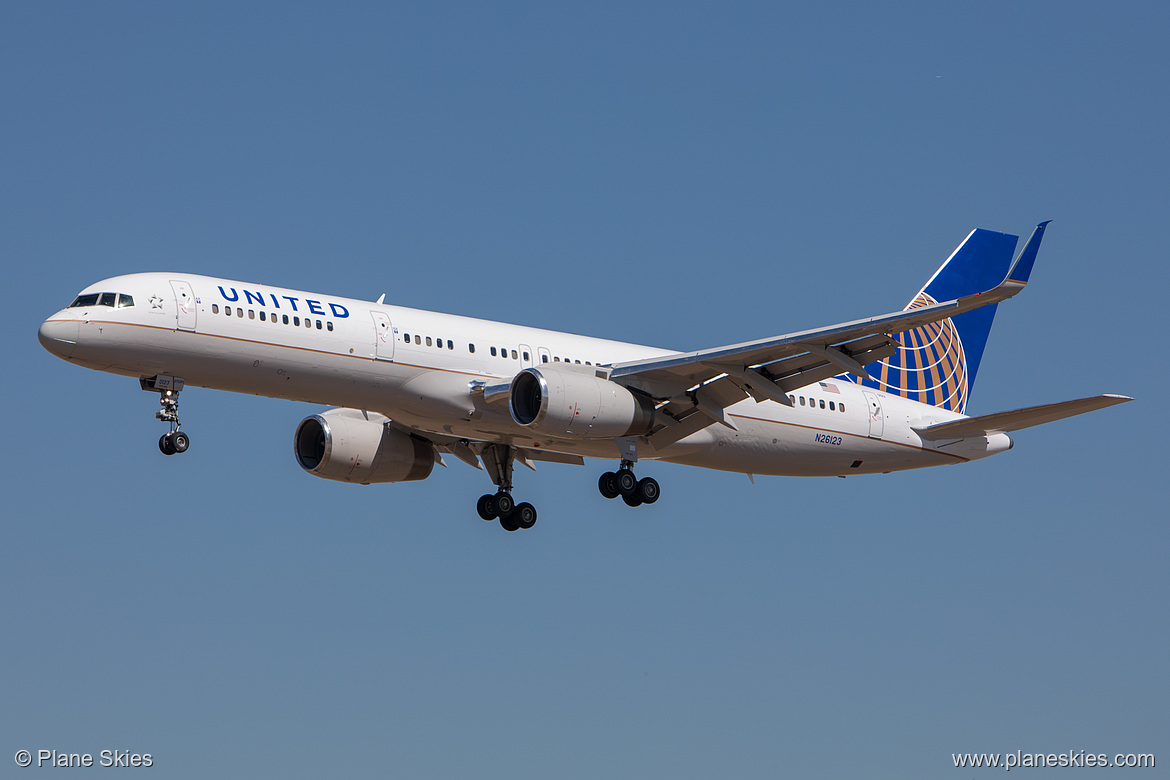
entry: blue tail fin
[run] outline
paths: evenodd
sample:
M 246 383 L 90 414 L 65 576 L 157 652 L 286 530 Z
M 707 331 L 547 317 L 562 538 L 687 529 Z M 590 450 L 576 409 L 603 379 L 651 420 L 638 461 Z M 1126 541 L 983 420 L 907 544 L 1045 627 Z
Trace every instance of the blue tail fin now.
M 924 403 L 963 413 L 977 373 L 997 308 L 994 303 L 894 336 L 902 345 L 892 357 L 869 364 L 866 368 L 873 381 L 865 380 L 862 384 Z M 972 231 L 907 306 L 907 310 L 990 291 L 1008 278 L 1010 267 L 1013 282 L 1026 283 L 1032 267 L 1046 223 L 1041 223 L 1028 241 L 1016 262 L 1012 265 L 1012 256 L 1018 240 L 1017 236 L 978 229 Z

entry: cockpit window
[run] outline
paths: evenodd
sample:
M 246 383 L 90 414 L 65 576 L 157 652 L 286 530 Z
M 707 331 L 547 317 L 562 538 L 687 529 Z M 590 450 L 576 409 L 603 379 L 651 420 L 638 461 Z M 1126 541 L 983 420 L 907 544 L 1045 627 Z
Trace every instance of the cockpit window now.
M 104 293 L 86 294 L 80 295 L 71 303 L 69 308 L 96 306 L 95 305 L 123 308 L 135 306 L 132 296 L 125 294 L 121 294 L 105 292 Z
M 79 307 L 84 307 L 96 305 L 99 298 L 99 294 L 85 294 L 83 295 L 79 295 L 70 306 L 70 308 Z

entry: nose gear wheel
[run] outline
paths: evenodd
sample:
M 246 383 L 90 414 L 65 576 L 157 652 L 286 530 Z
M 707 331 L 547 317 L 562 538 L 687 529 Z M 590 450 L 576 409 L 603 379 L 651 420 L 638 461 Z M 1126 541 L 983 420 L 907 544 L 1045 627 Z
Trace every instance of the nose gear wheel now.
M 170 425 L 170 431 L 160 437 L 158 446 L 161 452 L 165 455 L 181 454 L 189 449 L 190 441 L 188 435 L 180 430 L 180 424 L 178 409 L 178 391 L 168 390 L 160 390 L 160 408 L 155 415 L 157 419 Z

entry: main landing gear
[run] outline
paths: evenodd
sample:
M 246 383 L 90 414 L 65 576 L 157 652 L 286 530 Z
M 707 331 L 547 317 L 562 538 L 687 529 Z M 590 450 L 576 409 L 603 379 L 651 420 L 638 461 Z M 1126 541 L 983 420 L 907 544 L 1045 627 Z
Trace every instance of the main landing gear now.
M 190 440 L 186 433 L 181 431 L 178 413 L 178 391 L 167 389 L 159 391 L 160 397 L 161 409 L 156 412 L 156 419 L 169 423 L 171 430 L 160 437 L 158 445 L 161 452 L 165 455 L 170 455 L 184 453 L 189 448 Z
M 538 515 L 532 504 L 525 502 L 516 504 L 511 496 L 513 463 L 514 459 L 512 448 L 507 445 L 490 444 L 485 447 L 482 457 L 483 462 L 498 490 L 496 494 L 486 494 L 477 501 L 476 509 L 481 518 L 487 521 L 498 519 L 502 528 L 510 532 L 534 527 Z
M 511 495 L 513 469 L 516 453 L 512 446 L 501 444 L 488 444 L 483 446 L 481 461 L 498 490 L 495 494 L 484 494 L 476 503 L 477 514 L 486 521 L 499 520 L 501 527 L 510 532 L 533 527 L 537 518 L 536 509 L 529 503 L 516 503 Z M 610 499 L 620 497 L 629 507 L 655 503 L 660 498 L 660 487 L 656 480 L 649 477 L 638 479 L 632 471 L 637 459 L 636 440 L 622 438 L 618 443 L 622 457 L 618 471 L 602 474 L 597 485 L 602 495 Z
M 660 496 L 660 487 L 656 480 L 650 477 L 639 480 L 632 471 L 633 461 L 623 460 L 618 472 L 607 472 L 601 475 L 598 484 L 600 493 L 607 499 L 612 499 L 620 496 L 627 505 L 633 507 L 656 502 Z

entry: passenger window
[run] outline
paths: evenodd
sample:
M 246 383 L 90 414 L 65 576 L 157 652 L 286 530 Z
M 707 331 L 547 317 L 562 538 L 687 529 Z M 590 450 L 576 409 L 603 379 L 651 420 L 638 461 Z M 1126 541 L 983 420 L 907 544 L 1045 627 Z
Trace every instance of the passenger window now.
M 553 357 L 553 362 L 560 362 L 560 358 L 556 356 Z
M 515 360 L 516 359 L 518 359 L 518 354 L 516 350 L 511 350 L 511 358 Z
M 414 337 L 414 344 L 417 345 L 421 345 L 421 338 L 417 333 Z
M 125 294 L 120 294 L 119 297 L 117 306 L 120 308 L 125 308 L 134 306 L 134 302 L 132 296 Z
M 225 315 L 230 317 L 232 315 L 232 311 L 231 307 L 225 307 L 224 310 Z
M 242 318 L 244 317 L 242 308 L 237 308 L 236 311 L 236 316 Z
M 796 401 L 796 400 L 794 395 L 789 395 L 788 397 L 790 404 L 795 405 Z
M 293 319 L 293 325 L 297 327 L 301 326 L 300 325 L 300 319 L 298 316 L 294 316 Z
M 254 320 L 255 318 L 255 311 L 253 310 L 248 310 L 249 319 Z
M 289 323 L 289 317 L 286 313 L 285 315 L 282 315 L 282 320 L 283 324 L 288 325 Z
M 214 314 L 218 314 L 219 312 L 219 308 L 217 304 L 213 304 L 211 308 L 212 308 L 212 313 Z
M 320 330 L 323 328 L 322 321 L 318 320 L 315 322 L 316 328 L 316 329 Z
M 548 363 L 549 361 L 549 356 L 545 354 L 542 354 L 541 357 L 543 363 Z
M 523 358 L 526 362 L 530 359 L 529 352 L 525 351 L 523 353 Z
M 267 320 L 266 319 L 266 312 L 262 310 L 259 313 L 259 317 L 262 322 Z
M 307 317 L 304 321 L 306 328 L 312 328 L 312 320 L 308 318 Z
M 426 337 L 425 342 L 428 347 L 432 346 L 432 338 L 430 337 Z
M 114 307 L 116 302 L 116 293 L 102 293 L 98 305 L 105 306 Z
M 70 306 L 70 308 L 77 307 L 86 307 L 96 305 L 100 294 L 87 294 L 85 295 L 79 295 Z
M 834 411 L 835 411 L 835 404 L 833 401 L 829 401 L 829 410 Z
M 839 411 L 843 413 L 845 412 L 845 406 L 842 402 L 839 406 Z
M 468 348 L 470 353 L 474 354 L 475 352 L 475 347 L 474 343 L 469 343 Z
M 801 396 L 799 399 L 799 402 L 801 406 L 805 406 L 805 397 Z
M 497 354 L 497 349 L 494 345 L 490 347 L 490 352 L 491 356 L 496 356 Z
M 582 361 L 578 360 L 573 361 L 577 364 L 581 364 L 581 362 Z
M 409 334 L 404 334 L 404 342 L 409 344 L 411 340 L 411 338 Z
M 822 398 L 819 402 L 819 405 L 820 409 L 825 409 L 826 405 L 824 400 Z
M 327 324 L 327 330 L 331 332 L 335 329 L 334 328 L 332 321 L 327 321 L 326 326 Z

